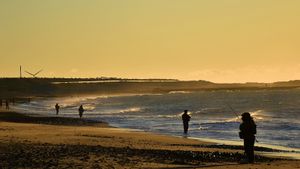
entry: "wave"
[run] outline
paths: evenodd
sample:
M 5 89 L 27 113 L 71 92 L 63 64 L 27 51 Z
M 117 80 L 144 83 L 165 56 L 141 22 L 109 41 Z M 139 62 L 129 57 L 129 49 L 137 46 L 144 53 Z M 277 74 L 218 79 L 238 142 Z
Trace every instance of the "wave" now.
M 197 129 L 200 130 L 208 130 L 209 128 L 210 127 L 205 127 L 201 126 Z
M 214 107 L 205 107 L 207 108 L 203 108 L 200 110 L 194 111 L 190 113 L 193 114 L 206 114 L 217 113 L 224 112 L 222 111 L 223 109 L 222 108 Z
M 251 115 L 255 121 L 266 121 L 271 119 L 272 117 L 269 115 L 268 114 L 266 111 L 262 110 L 255 110 L 257 111 L 250 112 Z
M 155 117 L 162 118 L 180 118 L 182 114 L 177 114 L 173 115 L 158 115 Z
M 239 122 L 240 120 L 241 119 L 237 117 L 233 117 L 235 118 L 231 118 L 224 121 L 226 122 Z
M 121 114 L 128 113 L 139 112 L 143 109 L 139 107 L 134 107 L 125 109 L 119 111 L 119 113 L 123 113 Z
M 255 111 L 249 112 L 255 121 L 267 121 L 271 119 L 272 117 L 268 115 L 267 114 L 264 110 L 257 110 Z M 237 116 L 239 117 L 235 117 L 225 120 L 227 122 L 237 122 L 241 121 L 241 116 Z
M 84 104 L 83 107 L 85 110 L 92 111 L 95 109 L 95 105 L 93 104 Z
M 171 91 L 167 94 L 185 94 L 192 93 L 190 91 Z
M 114 115 L 123 115 L 133 113 L 137 113 L 142 111 L 144 110 L 140 107 L 129 107 L 131 108 L 119 109 L 103 109 L 103 110 L 99 108 L 95 111 L 94 110 L 94 115 L 96 112 L 96 114 L 109 116 Z M 137 117 L 139 116 L 134 116 Z

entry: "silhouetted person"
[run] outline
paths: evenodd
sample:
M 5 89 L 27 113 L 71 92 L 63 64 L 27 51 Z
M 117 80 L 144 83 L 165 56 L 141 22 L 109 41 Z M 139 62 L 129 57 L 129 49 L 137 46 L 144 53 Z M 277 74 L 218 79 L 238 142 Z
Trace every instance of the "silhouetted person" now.
M 1 98 L 0 101 L 0 107 L 2 107 L 3 103 Z
M 58 115 L 60 107 L 57 102 L 55 106 L 56 111 L 56 115 Z
M 239 134 L 240 138 L 244 140 L 244 147 L 245 153 L 247 157 L 248 163 L 253 163 L 254 161 L 254 148 L 256 129 L 256 125 L 253 119 L 250 114 L 251 113 L 246 112 L 242 114 L 242 122 L 240 125 L 240 132 Z
M 10 101 L 6 100 L 5 105 L 6 105 L 6 109 L 9 110 L 9 102 Z
M 184 112 L 182 116 L 183 126 L 185 135 L 186 134 L 187 134 L 189 126 L 189 122 L 191 117 L 187 114 L 188 110 L 184 110 Z
M 79 110 L 78 108 L 80 119 L 82 117 L 84 110 L 82 105 L 80 105 Z

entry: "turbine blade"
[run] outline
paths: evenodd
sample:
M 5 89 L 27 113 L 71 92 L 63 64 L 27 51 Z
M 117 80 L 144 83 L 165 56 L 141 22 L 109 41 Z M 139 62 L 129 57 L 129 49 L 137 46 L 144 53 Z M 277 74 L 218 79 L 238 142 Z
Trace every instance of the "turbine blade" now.
M 40 73 L 43 69 L 40 70 L 33 75 L 35 76 Z
M 27 73 L 33 76 L 35 75 L 27 71 L 24 71 Z

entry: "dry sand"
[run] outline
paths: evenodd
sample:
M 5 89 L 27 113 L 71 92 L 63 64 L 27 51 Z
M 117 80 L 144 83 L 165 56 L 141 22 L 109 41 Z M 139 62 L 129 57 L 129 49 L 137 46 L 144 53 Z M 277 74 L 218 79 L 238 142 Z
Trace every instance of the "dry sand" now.
M 234 149 L 229 146 L 220 146 L 205 142 L 183 138 L 173 137 L 131 130 L 110 127 L 107 123 L 103 123 L 71 118 L 27 116 L 13 112 L 2 112 L 0 114 L 0 168 L 221 168 L 242 168 L 240 169 L 271 168 L 285 169 L 292 168 L 300 168 L 300 162 L 296 160 L 292 160 L 278 159 L 260 156 L 256 158 L 257 162 L 254 164 L 239 164 L 238 162 L 243 158 L 243 154 L 242 150 Z

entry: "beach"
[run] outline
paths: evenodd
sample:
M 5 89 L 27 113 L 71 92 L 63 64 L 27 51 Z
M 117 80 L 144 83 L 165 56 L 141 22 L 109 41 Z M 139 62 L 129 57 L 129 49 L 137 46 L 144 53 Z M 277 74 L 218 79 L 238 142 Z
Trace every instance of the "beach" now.
M 12 106 L 13 110 L 29 115 L 36 114 L 53 118 L 57 117 L 54 108 L 55 103 L 59 103 L 60 107 L 59 117 L 65 117 L 78 118 L 78 108 L 82 103 L 85 110 L 84 115 L 85 119 L 108 122 L 110 126 L 119 128 L 136 129 L 149 132 L 172 136 L 183 137 L 181 115 L 184 109 L 187 109 L 192 118 L 189 124 L 189 132 L 188 137 L 231 141 L 241 144 L 241 141 L 238 135 L 239 127 L 241 121 L 238 116 L 243 112 L 248 111 L 254 119 L 257 126 L 257 132 L 256 136 L 260 144 L 285 147 L 296 151 L 300 151 L 300 129 L 299 116 L 300 104 L 294 100 L 300 100 L 300 89 L 290 89 L 288 90 L 260 90 L 250 91 L 246 90 L 240 91 L 204 91 L 192 92 L 186 91 L 155 94 L 151 93 L 108 95 L 93 95 L 77 96 L 55 97 L 45 97 L 33 98 L 29 103 L 17 103 Z
M 300 22 L 300 0 L 281 1 L 263 0 L 221 0 L 217 1 L 201 0 L 99 0 L 85 1 L 61 0 L 57 1 L 49 0 L 40 1 L 0 0 L 0 16 L 1 20 L 0 37 L 0 128 L 0 169 L 191 169 L 300 169 Z
M 35 115 L 25 115 L 15 112 L 0 111 L 0 168 L 207 168 L 300 168 L 300 161 L 287 159 L 257 156 L 255 164 L 238 164 L 243 157 L 243 150 L 229 146 L 220 146 L 213 143 L 179 137 L 175 137 L 133 130 L 111 127 L 108 123 L 76 118 L 50 117 Z

